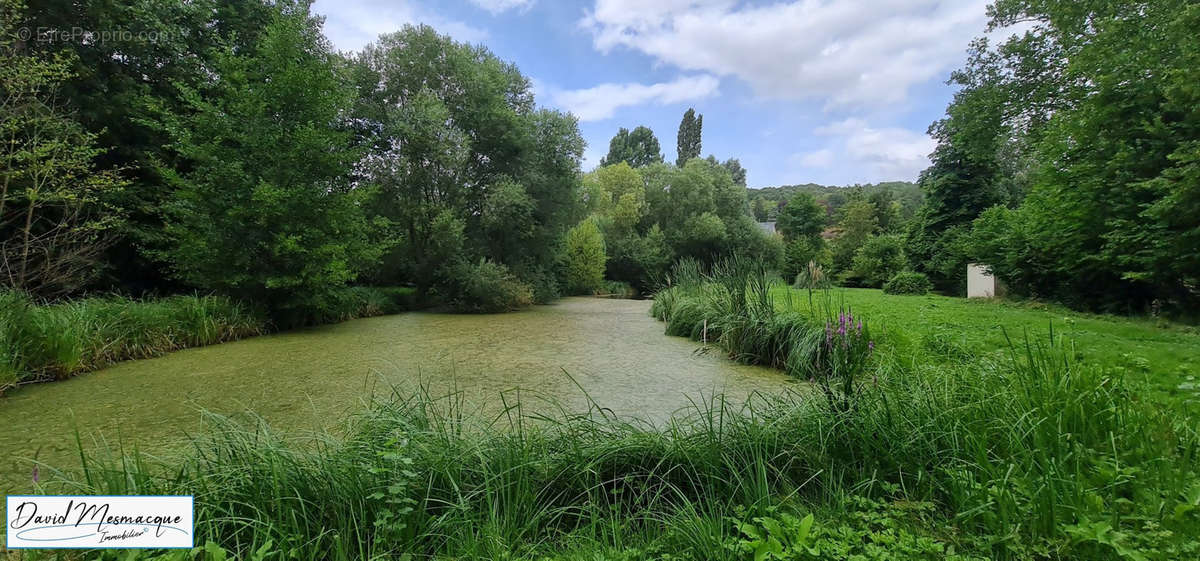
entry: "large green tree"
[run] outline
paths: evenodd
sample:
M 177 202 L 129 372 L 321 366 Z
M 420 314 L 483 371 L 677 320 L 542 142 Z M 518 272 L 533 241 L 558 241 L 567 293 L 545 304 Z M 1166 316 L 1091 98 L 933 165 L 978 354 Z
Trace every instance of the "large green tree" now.
M 204 92 L 181 85 L 190 112 L 164 115 L 175 153 L 189 164 L 181 171 L 162 169 L 176 188 L 166 214 L 172 248 L 163 254 L 179 277 L 192 286 L 224 292 L 270 309 L 281 322 L 300 322 L 329 305 L 336 289 L 355 279 L 359 271 L 378 257 L 378 248 L 370 242 L 357 191 L 351 190 L 347 175 L 360 153 L 350 148 L 350 135 L 341 129 L 354 100 L 328 41 L 320 33 L 320 22 L 304 7 L 281 7 L 253 52 L 224 51 L 212 69 L 213 82 Z
M 484 48 L 456 42 L 426 26 L 408 26 L 398 32 L 384 35 L 357 55 L 352 66 L 360 98 L 354 112 L 359 138 L 368 145 L 362 181 L 380 187 L 370 212 L 392 224 L 393 237 L 400 243 L 374 277 L 387 282 L 414 282 L 425 289 L 446 276 L 437 274 L 442 258 L 430 258 L 432 248 L 439 244 L 437 231 L 431 228 L 431 218 L 444 214 L 464 224 L 462 245 L 454 258 L 476 263 L 482 257 L 510 270 L 523 281 L 532 284 L 540 301 L 553 296 L 561 240 L 569 227 L 580 219 L 579 170 L 583 144 L 575 119 L 567 113 L 536 109 L 528 78 Z
M 652 130 L 644 126 L 639 126 L 631 131 L 622 127 L 611 140 L 608 154 L 601 159 L 600 166 L 616 164 L 623 161 L 636 168 L 642 167 L 663 161 L 660 144 Z

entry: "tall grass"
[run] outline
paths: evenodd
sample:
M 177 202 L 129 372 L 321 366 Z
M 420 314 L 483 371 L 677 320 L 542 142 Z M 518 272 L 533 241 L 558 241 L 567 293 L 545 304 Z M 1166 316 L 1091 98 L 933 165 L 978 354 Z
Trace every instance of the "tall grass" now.
M 58 380 L 103 368 L 124 360 L 154 357 L 179 349 L 209 345 L 262 334 L 271 330 L 270 321 L 246 304 L 222 296 L 180 295 L 148 300 L 136 300 L 117 296 L 88 298 L 41 306 L 20 293 L 0 290 L 0 392 L 22 383 Z M 414 289 L 401 287 L 347 287 L 335 293 L 328 306 L 305 318 L 304 324 L 322 324 L 407 311 L 418 308 Z
M 19 293 L 0 293 L 0 390 L 24 382 L 60 379 L 104 367 L 123 360 L 152 357 L 177 349 L 211 344 L 258 334 L 264 330 L 264 323 L 244 307 L 226 298 L 211 296 L 175 296 L 154 300 L 138 301 L 117 297 L 91 298 L 40 307 Z
M 747 525 L 781 511 L 818 514 L 810 547 L 768 558 L 845 559 L 873 535 L 884 545 L 902 531 L 918 532 L 942 554 L 910 558 L 1069 559 L 1181 559 L 1196 551 L 1200 520 L 1199 440 L 1194 423 L 1146 402 L 1117 373 L 1078 368 L 1060 341 L 1024 341 L 1010 357 L 949 370 L 881 369 L 850 411 L 839 410 L 807 390 L 734 404 L 718 396 L 699 401 L 660 428 L 613 417 L 597 407 L 585 414 L 531 415 L 513 403 L 490 422 L 455 395 L 437 399 L 426 394 L 381 401 L 350 422 L 344 438 L 322 435 L 292 441 L 258 424 L 245 425 L 214 417 L 211 435 L 197 440 L 189 460 L 160 466 L 130 460 L 93 463 L 67 490 L 102 493 L 195 493 L 199 536 L 241 555 L 271 547 L 298 559 L 435 558 L 750 559 L 738 546 Z M 872 520 L 845 510 L 861 499 L 897 507 L 921 503 L 925 518 Z M 898 548 L 883 558 L 907 558 Z

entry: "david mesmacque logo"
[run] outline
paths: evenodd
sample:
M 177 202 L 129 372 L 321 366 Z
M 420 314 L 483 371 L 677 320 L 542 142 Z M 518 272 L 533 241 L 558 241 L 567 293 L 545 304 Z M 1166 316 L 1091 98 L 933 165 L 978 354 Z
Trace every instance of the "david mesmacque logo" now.
M 6 501 L 6 547 L 10 549 L 35 548 L 193 548 L 193 496 L 7 496 Z

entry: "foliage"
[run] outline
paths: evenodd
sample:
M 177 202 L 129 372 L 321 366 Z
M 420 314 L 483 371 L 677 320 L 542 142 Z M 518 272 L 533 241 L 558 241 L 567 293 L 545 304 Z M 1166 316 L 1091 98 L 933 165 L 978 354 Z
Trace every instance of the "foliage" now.
M 474 263 L 459 261 L 444 268 L 438 287 L 438 295 L 456 311 L 478 313 L 494 313 L 512 311 L 533 303 L 533 289 L 510 272 L 505 265 L 484 259 Z
M 825 267 L 829 266 L 830 256 L 823 239 L 801 237 L 788 242 L 785 247 L 785 254 L 784 265 L 781 271 L 785 279 L 793 279 L 800 274 L 812 263 L 819 264 Z
M 523 283 L 538 286 L 539 301 L 550 298 L 559 279 L 550 279 L 559 264 L 561 239 L 580 214 L 579 164 L 584 146 L 574 116 L 535 108 L 529 81 L 515 66 L 500 60 L 485 48 L 458 43 L 424 25 L 384 35 L 355 56 L 350 67 L 359 96 L 354 109 L 356 132 L 368 149 L 360 165 L 365 181 L 379 192 L 368 208 L 369 215 L 388 224 L 389 237 L 398 243 L 372 278 L 378 283 L 414 282 L 421 290 L 458 288 L 433 286 L 439 279 L 453 277 L 438 271 L 445 263 L 485 259 L 504 266 Z
M 282 324 L 306 323 L 313 312 L 329 305 L 336 289 L 355 279 L 364 265 L 379 257 L 378 245 L 369 243 L 369 232 L 359 206 L 360 192 L 349 188 L 347 172 L 357 155 L 339 124 L 352 100 L 329 45 L 319 31 L 319 22 L 304 11 L 281 11 L 268 28 L 257 50 L 251 53 L 226 53 L 218 58 L 212 97 L 184 88 L 193 113 L 163 115 L 176 152 L 190 163 L 184 171 L 161 169 L 177 188 L 167 212 L 171 251 L 162 253 L 183 280 L 194 286 L 265 305 Z
M 739 537 L 726 542 L 726 548 L 737 553 L 750 553 L 757 559 L 801 560 L 812 559 L 886 560 L 891 559 L 920 560 L 982 560 L 983 557 L 958 554 L 953 544 L 938 537 L 927 527 L 937 506 L 929 502 L 885 501 L 855 495 L 843 499 L 830 523 L 818 523 L 812 512 L 802 517 L 783 508 L 766 508 L 763 514 L 756 516 L 740 512 L 730 519 L 740 533 Z
M 843 208 L 843 215 L 838 225 L 840 232 L 832 245 L 832 263 L 835 271 L 843 273 L 851 270 L 855 254 L 872 236 L 877 230 L 877 223 L 875 217 L 875 207 L 867 201 L 860 198 L 852 201 Z
M 939 142 L 932 167 L 923 177 L 931 194 L 923 225 L 911 235 L 911 254 L 918 265 L 942 253 L 957 272 L 968 258 L 996 265 L 998 273 L 1019 293 L 1054 298 L 1075 306 L 1135 312 L 1154 307 L 1183 312 L 1197 308 L 1200 272 L 1193 248 L 1198 225 L 1195 220 L 1197 110 L 1196 65 L 1200 45 L 1192 31 L 1200 20 L 1200 9 L 1186 0 L 1147 3 L 1061 2 L 1034 3 L 1004 0 L 992 9 L 989 30 L 1020 22 L 1030 29 L 994 46 L 983 40 L 975 42 L 967 67 L 956 73 L 953 80 L 964 86 L 933 133 Z M 926 267 L 936 285 L 946 285 L 948 266 Z M 983 218 L 982 212 L 996 203 L 1015 208 L 1010 216 L 997 211 Z M 960 232 L 978 216 L 981 230 L 974 234 Z
M 813 246 L 821 240 L 821 234 L 825 229 L 826 217 L 824 208 L 820 206 L 812 195 L 802 192 L 793 197 L 778 213 L 776 228 L 787 240 L 792 241 L 800 239 L 807 239 Z
M 17 34 L 23 4 L 6 1 L 0 8 L 0 124 L 0 288 L 27 292 L 44 297 L 61 297 L 75 292 L 95 280 L 103 252 L 111 241 L 111 232 L 121 224 L 121 212 L 110 204 L 127 182 L 114 169 L 102 169 L 97 161 L 107 151 L 98 145 L 97 135 L 88 132 L 65 111 L 58 99 L 64 82 L 72 78 L 70 56 L 40 57 L 23 51 L 24 42 Z
M 793 285 L 796 288 L 803 289 L 808 291 L 811 305 L 812 291 L 828 289 L 832 287 L 832 281 L 825 272 L 825 268 L 820 263 L 811 260 L 795 275 Z
M 911 271 L 902 271 L 893 275 L 883 286 L 883 292 L 887 294 L 923 295 L 928 293 L 933 289 L 932 284 L 925 274 Z
M 891 181 L 874 184 L 859 184 L 851 186 L 828 186 L 815 184 L 791 185 L 750 189 L 748 197 L 753 205 L 761 200 L 768 213 L 768 219 L 774 219 L 777 211 L 788 201 L 800 193 L 808 193 L 826 210 L 827 217 L 836 217 L 841 215 L 842 209 L 854 193 L 859 192 L 871 202 L 885 196 L 891 198 L 894 207 L 898 209 L 900 223 L 896 225 L 902 227 L 915 216 L 923 201 L 923 194 L 919 185 L 904 181 Z M 888 195 L 881 195 L 884 191 Z
M 702 137 L 703 115 L 697 114 L 693 108 L 689 108 L 682 117 L 677 137 L 677 155 L 676 166 L 682 168 L 690 159 L 700 158 Z
M 105 198 L 104 216 L 120 216 L 122 220 L 105 229 L 103 253 L 95 266 L 103 275 L 83 287 L 135 291 L 176 291 L 183 288 L 168 278 L 171 271 L 152 255 L 154 249 L 164 249 L 162 208 L 175 188 L 159 174 L 162 165 L 182 170 L 189 165 L 170 151 L 171 137 L 162 126 L 161 112 L 180 115 L 192 112 L 186 90 L 206 92 L 212 84 L 217 59 L 229 51 L 253 53 L 277 11 L 304 11 L 308 3 L 301 0 L 227 2 L 220 0 L 198 0 L 186 2 L 76 2 L 72 0 L 30 0 L 19 25 L 39 35 L 22 44 L 31 58 L 43 61 L 62 61 L 68 67 L 55 99 L 92 139 L 84 144 L 100 151 L 95 160 L 96 170 L 119 170 L 127 186 Z M 119 31 L 129 38 L 105 39 L 97 35 Z
M 724 256 L 739 255 L 764 262 L 773 269 L 782 262 L 784 250 L 779 240 L 765 234 L 754 222 L 750 215 L 744 188 L 735 183 L 725 167 L 714 158 L 695 158 L 682 168 L 658 163 L 637 170 L 624 162 L 599 168 L 583 177 L 587 208 L 595 213 L 604 236 L 608 255 L 608 275 L 610 279 L 626 282 L 643 291 L 652 287 L 652 279 L 663 275 L 670 263 L 682 257 L 692 257 L 711 263 Z
M 855 252 L 849 276 L 863 286 L 876 288 L 880 287 L 897 273 L 908 267 L 908 261 L 903 250 L 903 242 L 900 237 L 891 235 L 872 236 Z
M 744 188 L 747 186 L 747 171 L 742 166 L 740 162 L 737 158 L 731 158 L 721 163 L 721 166 L 725 168 L 729 173 L 734 183 Z
M 588 294 L 601 290 L 604 285 L 605 264 L 606 260 L 604 238 L 595 220 L 589 219 L 578 224 L 566 234 L 566 280 L 567 290 L 573 294 Z
M 624 128 L 620 128 L 617 134 L 611 139 L 608 154 L 599 161 L 601 167 L 624 162 L 635 168 L 662 162 L 663 158 L 659 141 L 651 130 L 644 126 L 637 126 L 632 132 Z

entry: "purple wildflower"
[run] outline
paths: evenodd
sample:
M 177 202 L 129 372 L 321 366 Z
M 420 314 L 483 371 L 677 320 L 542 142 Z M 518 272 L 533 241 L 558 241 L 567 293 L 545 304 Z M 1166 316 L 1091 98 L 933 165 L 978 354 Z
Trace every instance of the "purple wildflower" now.
M 33 483 L 38 483 L 40 478 L 39 477 L 39 470 L 37 465 L 35 465 L 32 470 L 32 479 Z
M 873 351 L 875 344 L 873 340 L 871 341 L 869 341 L 868 347 L 869 351 Z

